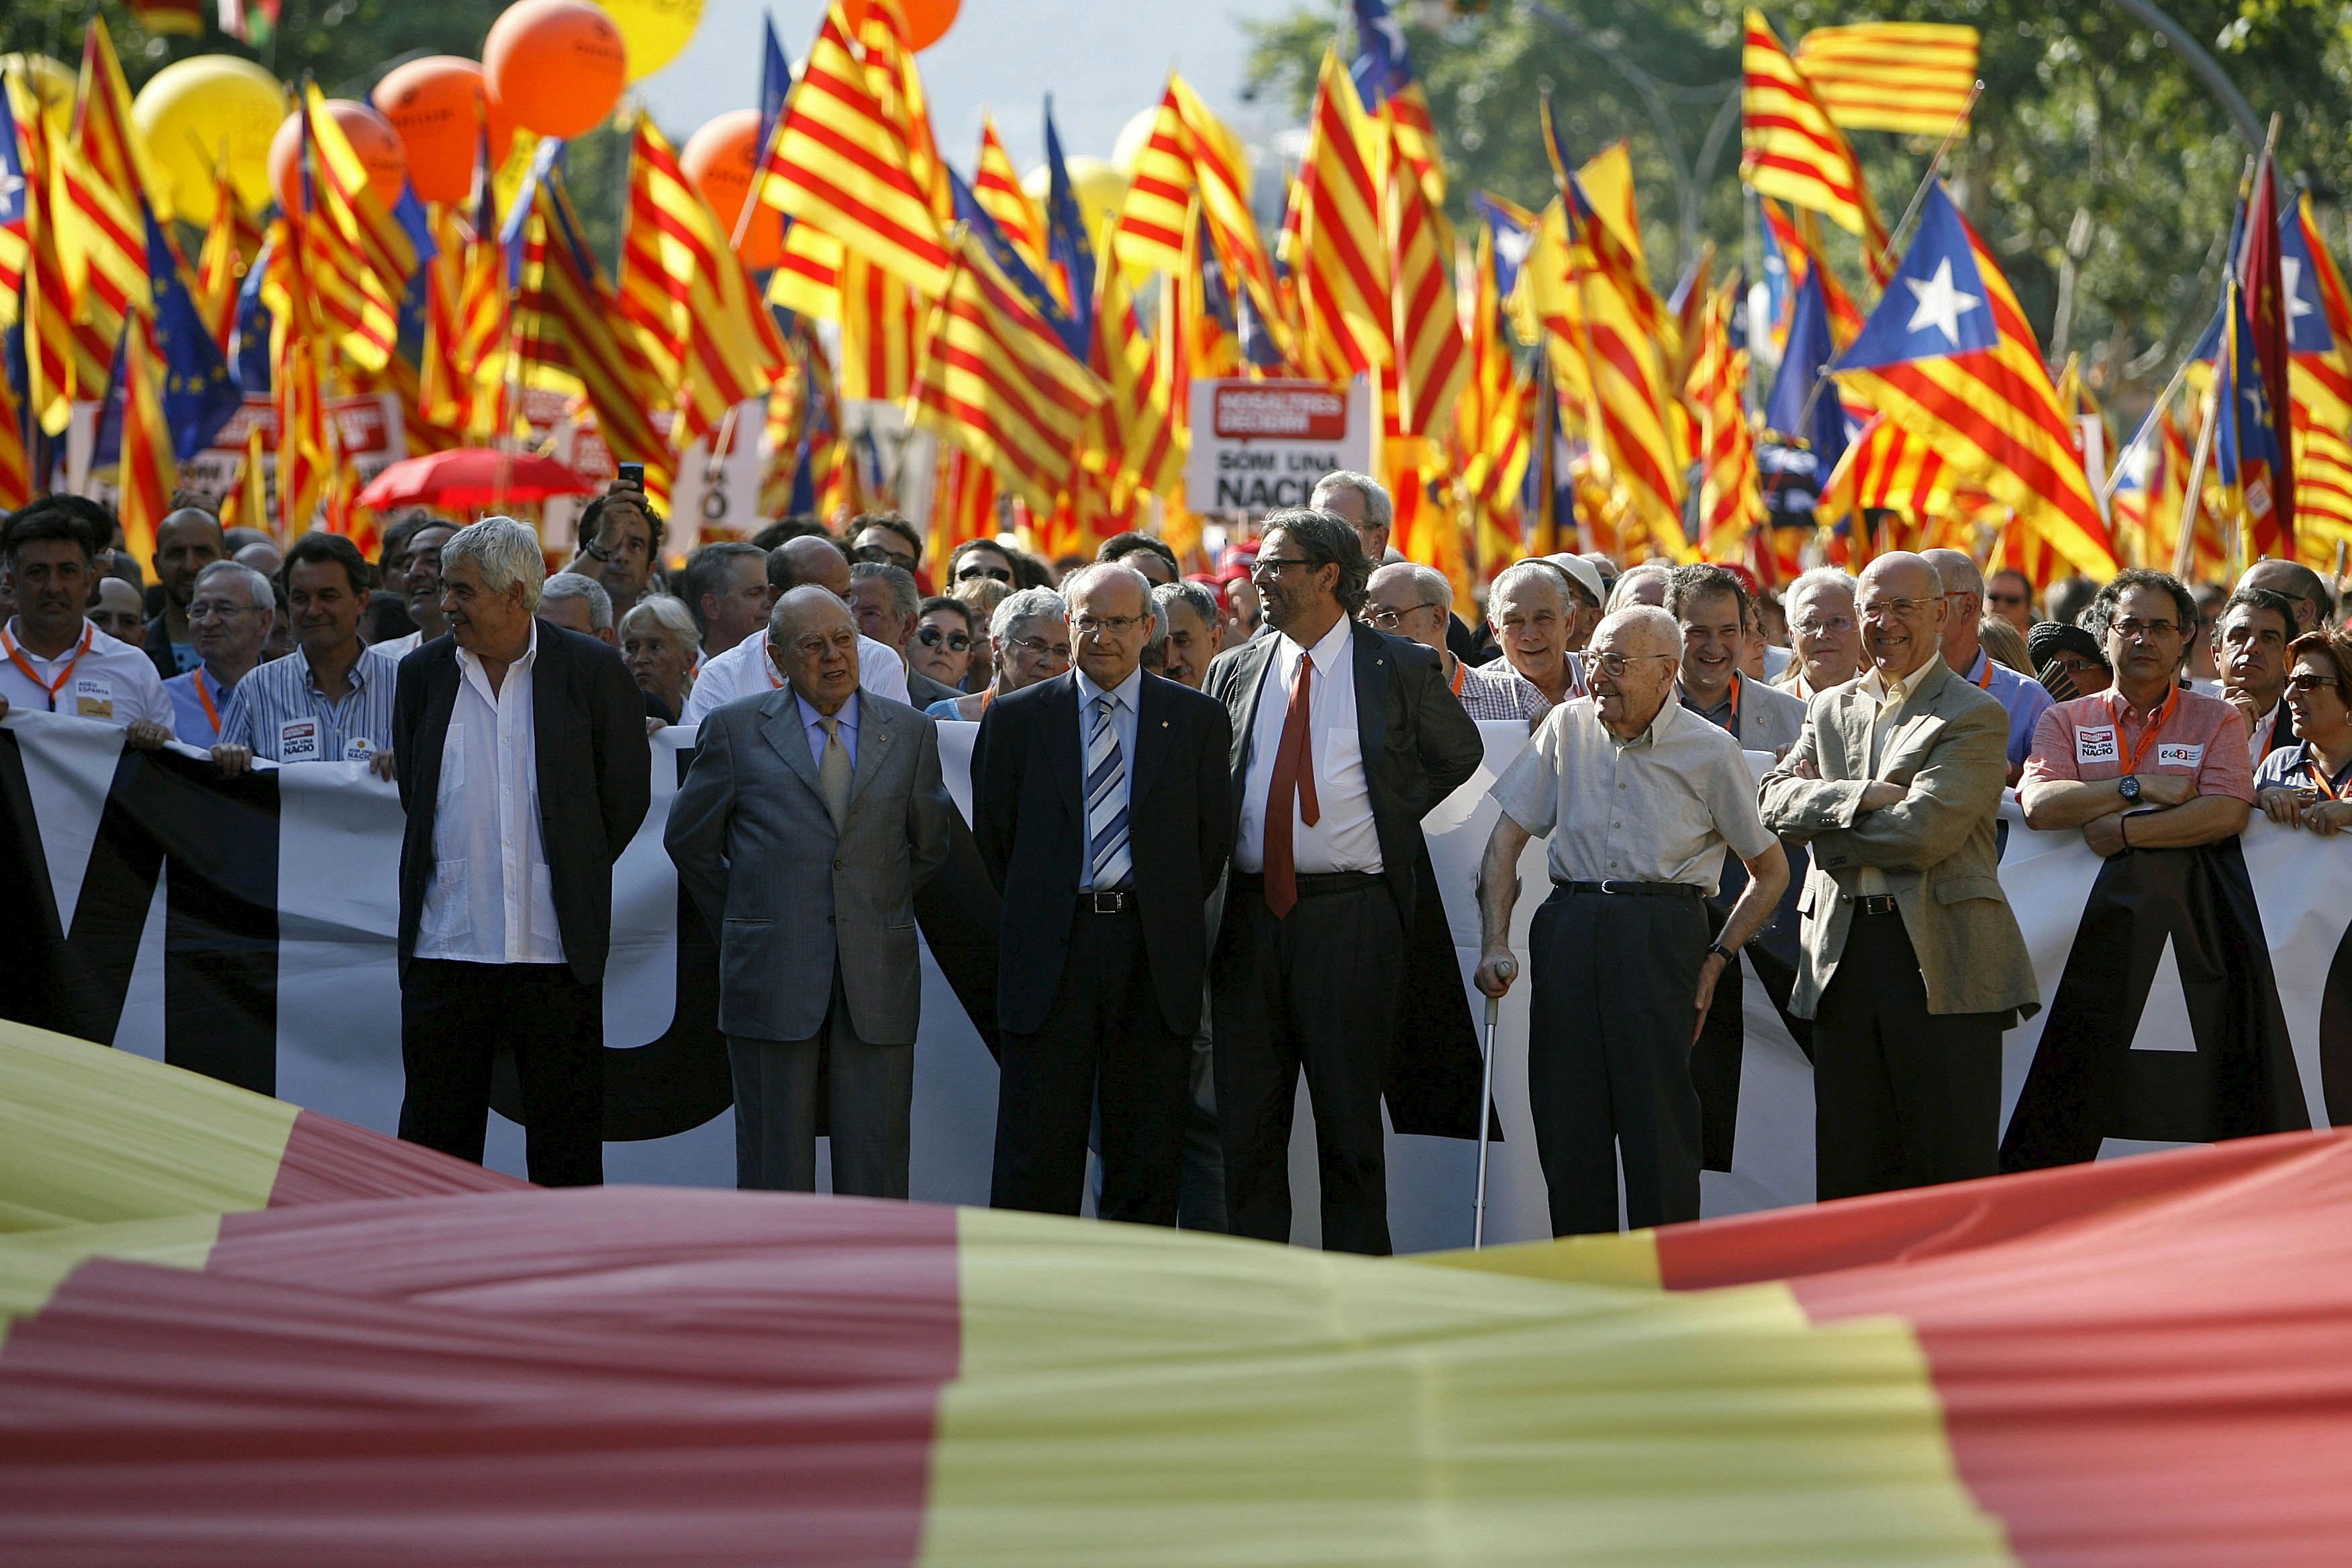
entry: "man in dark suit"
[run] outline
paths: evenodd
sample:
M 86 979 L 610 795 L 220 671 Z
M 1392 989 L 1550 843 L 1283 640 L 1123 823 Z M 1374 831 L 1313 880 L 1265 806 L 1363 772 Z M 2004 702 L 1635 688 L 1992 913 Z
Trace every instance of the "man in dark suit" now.
M 1286 1165 L 1297 1079 L 1304 1067 L 1318 1133 L 1324 1245 L 1334 1250 L 1389 1253 L 1381 1092 L 1387 1074 L 1407 938 L 1415 916 L 1422 816 L 1475 773 L 1485 756 L 1481 735 L 1447 687 L 1436 652 L 1356 623 L 1371 567 L 1352 527 L 1328 512 L 1296 509 L 1270 515 L 1254 574 L 1273 634 L 1219 656 L 1205 686 L 1231 715 L 1230 805 L 1238 820 L 1229 894 L 1211 979 L 1230 1218 L 1235 1234 L 1286 1241 L 1292 1223 Z
M 1193 1033 L 1201 1014 L 1207 947 L 1202 910 L 1231 849 L 1232 817 L 1226 792 L 1229 721 L 1222 705 L 1139 667 L 1154 622 L 1150 583 L 1131 566 L 1109 562 L 1083 568 L 1066 581 L 1075 669 L 990 704 L 976 742 L 972 766 L 978 847 L 1003 897 L 999 991 L 1003 1071 L 992 1195 L 993 1206 L 1076 1215 L 1080 1207 L 1090 1115 L 1100 1100 L 1103 1218 L 1176 1224 Z
M 537 534 L 513 519 L 490 518 L 458 531 L 441 549 L 440 605 L 451 636 L 426 645 L 400 664 L 393 732 L 397 780 L 407 819 L 401 861 L 399 946 L 406 1087 L 400 1136 L 478 1163 L 483 1155 L 494 1046 L 510 1045 L 520 1079 L 530 1179 L 550 1186 L 601 1183 L 603 1131 L 602 987 L 610 934 L 612 868 L 649 808 L 650 763 L 641 697 L 616 653 L 601 643 L 535 618 L 545 566 Z

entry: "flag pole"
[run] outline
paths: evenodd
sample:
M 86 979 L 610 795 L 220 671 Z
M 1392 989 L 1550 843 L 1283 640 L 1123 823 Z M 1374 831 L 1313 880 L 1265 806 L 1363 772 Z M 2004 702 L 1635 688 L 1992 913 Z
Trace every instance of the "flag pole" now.
M 2201 483 L 2213 443 L 2219 415 L 2217 398 L 2219 376 L 2204 399 L 2205 415 L 2194 450 L 2178 524 L 2173 560 L 2173 575 L 2186 582 L 2193 567 L 2196 520 L 2201 506 Z

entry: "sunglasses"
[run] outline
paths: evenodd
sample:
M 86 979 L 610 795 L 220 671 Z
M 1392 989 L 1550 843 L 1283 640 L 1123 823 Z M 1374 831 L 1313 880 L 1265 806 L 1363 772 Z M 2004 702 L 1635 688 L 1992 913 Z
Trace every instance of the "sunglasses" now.
M 2338 687 L 2340 683 L 2336 678 L 2317 675 L 2299 671 L 2287 678 L 2284 684 L 2286 690 L 2300 693 L 2306 693 L 2323 689 Z
M 915 565 L 915 557 L 909 554 L 896 552 L 878 545 L 866 545 L 852 550 L 852 557 L 856 562 L 898 565 L 911 572 Z
M 968 652 L 971 646 L 971 639 L 968 634 L 957 632 L 944 632 L 935 625 L 919 627 L 916 637 L 925 647 L 936 649 L 944 645 L 949 651 L 955 653 Z
M 992 567 L 975 563 L 969 563 L 957 570 L 955 581 L 961 582 L 982 579 L 990 579 L 1009 584 L 1014 580 L 1010 568 Z

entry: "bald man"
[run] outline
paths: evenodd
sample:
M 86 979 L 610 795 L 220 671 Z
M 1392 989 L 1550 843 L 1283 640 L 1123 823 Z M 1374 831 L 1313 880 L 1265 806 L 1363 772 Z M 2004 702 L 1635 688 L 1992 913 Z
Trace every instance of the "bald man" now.
M 2236 589 L 2259 588 L 2280 594 L 2295 603 L 2295 636 L 2330 625 L 2336 608 L 2323 579 L 2309 567 L 2285 560 L 2264 558 L 2251 564 L 2237 583 Z
M 1810 845 L 1813 861 L 1803 897 L 1802 963 L 1790 1011 L 1814 1021 L 1817 1195 L 1825 1200 L 1998 1173 L 2001 1031 L 2040 1007 L 2032 964 L 1998 877 L 1995 820 L 2006 773 L 2007 713 L 1991 695 L 1956 675 L 1943 660 L 1941 637 L 1951 608 L 1935 567 L 1916 553 L 1889 552 L 1864 572 L 1858 595 L 1868 674 L 1813 699 L 1798 744 L 1762 781 L 1762 819 L 1784 839 Z
M 1948 614 L 1941 639 L 1943 658 L 1955 673 L 1999 700 L 2008 716 L 2007 783 L 2016 784 L 2031 750 L 2040 716 L 2053 706 L 2053 700 L 2042 685 L 1992 659 L 1981 644 L 1979 626 L 1985 605 L 1985 582 L 1974 561 L 1962 552 L 1937 548 L 1922 554 L 1941 580 Z
M 162 679 L 168 679 L 196 667 L 201 661 L 188 616 L 196 577 L 206 566 L 229 558 L 226 536 L 217 517 L 202 508 L 185 507 L 168 513 L 156 527 L 155 550 L 150 564 L 164 591 L 163 609 L 148 622 L 143 647 Z

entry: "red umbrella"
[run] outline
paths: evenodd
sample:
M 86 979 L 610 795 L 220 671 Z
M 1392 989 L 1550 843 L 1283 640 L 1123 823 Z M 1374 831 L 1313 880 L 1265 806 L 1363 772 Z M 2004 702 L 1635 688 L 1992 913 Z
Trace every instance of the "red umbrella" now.
M 596 484 L 554 458 L 482 448 L 458 448 L 395 462 L 376 476 L 357 496 L 357 505 L 377 510 L 406 504 L 425 504 L 455 510 L 500 504 L 534 502 L 556 496 L 593 493 Z

